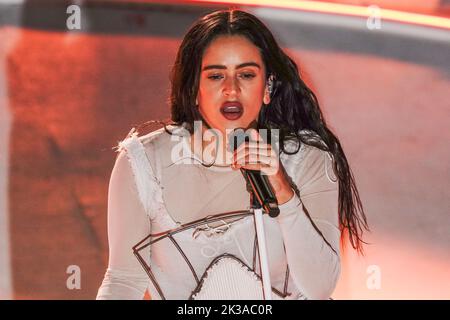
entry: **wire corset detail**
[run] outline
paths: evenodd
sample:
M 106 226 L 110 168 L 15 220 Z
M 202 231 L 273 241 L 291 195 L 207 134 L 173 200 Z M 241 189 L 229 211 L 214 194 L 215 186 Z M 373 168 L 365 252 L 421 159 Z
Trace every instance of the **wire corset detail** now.
M 193 299 L 193 296 L 198 293 L 201 289 L 202 284 L 207 275 L 209 269 L 224 257 L 230 258 L 239 262 L 249 270 L 255 274 L 257 279 L 261 279 L 261 270 L 257 274 L 256 267 L 257 259 L 259 256 L 258 250 L 259 250 L 256 232 L 253 247 L 253 258 L 251 267 L 235 256 L 231 254 L 227 253 L 214 257 L 209 265 L 201 277 L 196 273 L 192 264 L 174 237 L 175 234 L 194 228 L 193 237 L 197 237 L 200 232 L 204 232 L 209 236 L 221 233 L 222 234 L 226 232 L 234 222 L 253 214 L 253 210 L 243 210 L 241 211 L 232 211 L 209 216 L 182 225 L 177 228 L 154 234 L 150 234 L 133 246 L 133 252 L 147 274 L 162 300 L 165 300 L 166 298 L 150 266 L 145 261 L 140 252 L 144 249 L 159 241 L 168 238 L 172 243 L 183 258 L 190 270 L 196 282 L 196 287 L 192 292 L 189 299 Z M 289 281 L 289 268 L 286 263 L 286 270 L 284 284 L 282 291 L 272 287 L 272 292 L 284 299 L 292 294 L 287 292 Z M 213 227 L 208 224 L 221 221 L 225 224 Z M 225 222 L 226 219 L 234 219 L 229 223 Z

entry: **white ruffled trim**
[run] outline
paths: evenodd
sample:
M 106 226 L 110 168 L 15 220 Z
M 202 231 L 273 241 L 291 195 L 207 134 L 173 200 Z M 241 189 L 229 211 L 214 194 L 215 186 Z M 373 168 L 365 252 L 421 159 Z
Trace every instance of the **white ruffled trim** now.
M 164 206 L 162 194 L 161 184 L 154 172 L 146 153 L 143 145 L 139 138 L 135 128 L 133 128 L 125 139 L 118 144 L 118 152 L 125 150 L 128 159 L 131 165 L 140 200 L 147 214 L 152 219 L 155 217 L 156 213 L 160 211 Z

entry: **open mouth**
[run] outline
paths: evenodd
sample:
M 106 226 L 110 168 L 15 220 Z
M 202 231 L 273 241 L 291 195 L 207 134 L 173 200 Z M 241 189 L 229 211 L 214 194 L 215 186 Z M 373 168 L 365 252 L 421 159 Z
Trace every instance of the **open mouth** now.
M 236 120 L 240 118 L 242 116 L 243 112 L 243 108 L 241 103 L 236 101 L 234 102 L 225 102 L 222 106 L 220 110 L 221 113 L 226 119 L 231 120 Z

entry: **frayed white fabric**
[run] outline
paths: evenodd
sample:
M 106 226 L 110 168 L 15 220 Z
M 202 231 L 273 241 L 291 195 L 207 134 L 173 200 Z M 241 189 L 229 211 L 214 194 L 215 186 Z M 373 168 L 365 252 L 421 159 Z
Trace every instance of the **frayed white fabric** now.
M 119 143 L 118 152 L 125 150 L 128 159 L 131 165 L 137 187 L 139 198 L 147 214 L 153 220 L 155 213 L 159 212 L 164 205 L 161 186 L 160 182 L 152 168 L 147 156 L 145 149 L 138 137 L 138 133 L 133 128 L 128 135 L 128 137 Z

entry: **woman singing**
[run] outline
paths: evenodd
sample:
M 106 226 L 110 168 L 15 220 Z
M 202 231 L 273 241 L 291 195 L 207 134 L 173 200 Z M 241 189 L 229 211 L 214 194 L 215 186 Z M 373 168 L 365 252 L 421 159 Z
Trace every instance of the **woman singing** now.
M 275 217 L 263 216 L 271 283 L 275 299 L 327 299 L 331 297 L 340 274 L 340 239 L 348 236 L 352 247 L 362 253 L 362 231 L 368 227 L 355 183 L 345 155 L 338 139 L 327 126 L 315 95 L 300 78 L 296 63 L 283 52 L 266 26 L 253 15 L 239 10 L 215 11 L 197 20 L 184 37 L 178 52 L 171 76 L 171 124 L 143 136 L 138 136 L 135 129 L 119 145 L 119 152 L 110 179 L 108 200 L 109 265 L 96 299 L 142 299 L 147 288 L 152 299 L 259 298 L 250 291 L 250 285 L 240 286 L 251 272 L 256 284 L 259 280 L 259 269 L 255 259 L 255 229 L 252 215 L 242 216 L 232 215 L 179 232 L 169 233 L 195 221 L 227 212 L 242 212 L 250 209 L 250 196 L 242 170 L 259 170 L 267 176 L 278 203 L 279 215 Z M 151 270 L 151 278 L 133 251 L 133 247 L 150 234 L 154 236 L 166 235 L 164 239 L 146 247 L 141 253 L 145 263 Z M 231 149 L 228 139 L 231 129 L 245 128 L 253 138 Z M 212 280 L 219 274 L 219 270 L 236 272 L 236 276 L 213 285 Z M 226 268 L 213 267 L 216 257 L 228 257 Z M 261 129 L 268 129 L 273 141 L 264 140 Z

